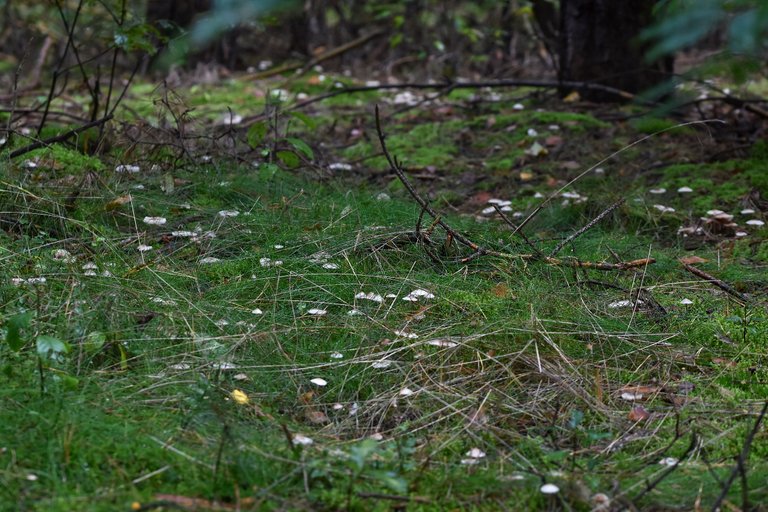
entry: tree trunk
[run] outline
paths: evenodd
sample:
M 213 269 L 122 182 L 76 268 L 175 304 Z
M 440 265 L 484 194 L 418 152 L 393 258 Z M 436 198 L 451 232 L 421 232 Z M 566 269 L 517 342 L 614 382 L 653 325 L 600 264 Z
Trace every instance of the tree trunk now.
M 636 41 L 639 33 L 653 21 L 652 10 L 657 0 L 560 0 L 561 13 L 559 75 L 561 80 L 597 83 L 635 94 L 651 88 L 663 82 L 673 70 L 673 59 L 669 58 L 648 64 L 644 59 L 644 48 Z M 583 99 L 594 101 L 616 101 L 618 96 L 605 92 L 585 89 L 579 91 Z M 564 88 L 560 93 L 568 94 L 573 88 Z

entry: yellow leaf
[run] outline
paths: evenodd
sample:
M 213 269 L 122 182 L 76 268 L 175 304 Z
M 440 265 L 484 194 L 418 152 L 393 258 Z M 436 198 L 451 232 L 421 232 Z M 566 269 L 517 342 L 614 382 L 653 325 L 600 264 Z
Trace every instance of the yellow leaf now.
M 249 403 L 249 398 L 246 393 L 238 389 L 234 389 L 230 394 L 231 398 L 237 403 L 241 405 L 245 405 Z
M 578 91 L 573 91 L 564 98 L 563 97 L 563 102 L 570 103 L 576 102 L 580 101 L 580 95 Z

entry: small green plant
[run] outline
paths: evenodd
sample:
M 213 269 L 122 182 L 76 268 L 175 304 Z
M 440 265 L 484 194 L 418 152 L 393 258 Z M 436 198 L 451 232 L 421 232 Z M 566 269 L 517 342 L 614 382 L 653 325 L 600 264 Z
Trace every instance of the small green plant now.
M 290 124 L 290 119 L 296 119 L 311 130 L 315 128 L 315 124 L 313 120 L 304 114 L 291 112 L 286 113 L 287 122 L 281 122 L 281 114 L 280 109 L 282 102 L 280 94 L 272 94 L 269 98 L 267 105 L 267 112 L 272 111 L 269 120 L 255 122 L 249 129 L 246 136 L 248 144 L 255 149 L 261 148 L 261 156 L 267 160 L 268 164 L 273 164 L 275 159 L 281 162 L 285 167 L 292 169 L 301 165 L 302 158 L 311 161 L 315 158 L 313 149 L 301 138 L 289 136 Z
M 40 334 L 35 337 L 35 352 L 41 396 L 46 392 L 45 376 L 46 370 L 53 371 L 61 378 L 66 386 L 73 387 L 77 385 L 77 379 L 54 367 L 54 364 L 63 362 L 64 356 L 70 352 L 70 346 L 55 336 Z M 29 311 L 10 316 L 5 322 L 5 342 L 12 352 L 19 354 L 23 354 L 28 341 L 24 334 L 32 325 L 33 315 Z

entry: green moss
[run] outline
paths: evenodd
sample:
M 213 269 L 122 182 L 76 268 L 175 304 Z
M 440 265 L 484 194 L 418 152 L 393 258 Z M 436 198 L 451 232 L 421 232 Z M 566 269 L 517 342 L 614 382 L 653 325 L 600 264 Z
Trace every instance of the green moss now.
M 679 135 L 692 133 L 691 129 L 687 127 L 681 127 L 675 128 L 679 123 L 673 120 L 647 116 L 637 118 L 633 119 L 630 123 L 633 128 L 642 133 L 651 134 L 662 132 Z

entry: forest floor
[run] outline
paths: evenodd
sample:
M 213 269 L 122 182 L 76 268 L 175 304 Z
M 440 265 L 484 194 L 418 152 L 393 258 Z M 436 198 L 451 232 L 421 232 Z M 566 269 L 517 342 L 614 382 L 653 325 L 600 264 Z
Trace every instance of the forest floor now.
M 637 106 L 599 106 L 539 89 L 374 90 L 346 93 L 293 109 L 305 99 L 360 83 L 316 73 L 268 85 L 237 79 L 170 90 L 147 83 L 132 86 L 117 117 L 109 151 L 99 159 L 59 143 L 0 163 L 0 307 L 5 344 L 0 345 L 0 509 L 5 510 L 509 510 L 692 510 L 716 505 L 741 510 L 768 502 L 768 442 L 761 412 L 768 397 L 768 144 L 749 144 L 750 126 L 733 111 L 702 104 L 713 123 L 666 117 Z M 388 152 L 398 158 L 415 192 L 439 213 L 438 221 L 423 212 L 383 155 L 373 112 L 378 103 Z M 463 237 L 488 253 L 473 252 Z

